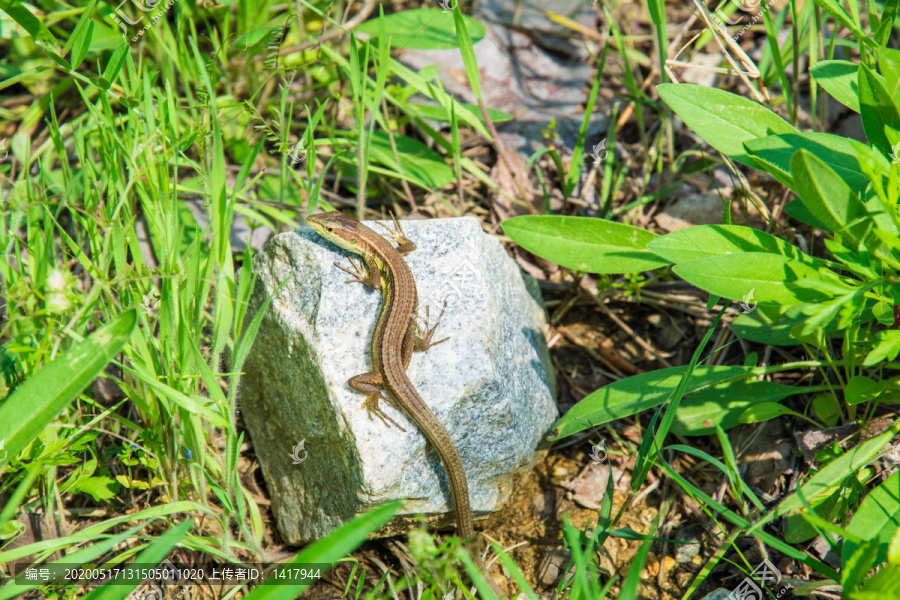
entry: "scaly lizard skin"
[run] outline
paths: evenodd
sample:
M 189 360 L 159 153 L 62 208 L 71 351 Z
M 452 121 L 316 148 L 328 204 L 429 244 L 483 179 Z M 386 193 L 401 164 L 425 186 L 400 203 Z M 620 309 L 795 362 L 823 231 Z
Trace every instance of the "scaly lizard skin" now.
M 385 400 L 407 413 L 435 448 L 447 472 L 459 534 L 468 540 L 475 537 L 466 476 L 456 448 L 445 429 L 419 395 L 406 374 L 413 350 L 424 350 L 440 342 L 430 343 L 437 324 L 420 337 L 416 335 L 413 316 L 417 308 L 417 292 L 412 273 L 402 255 L 415 249 L 416 245 L 404 237 L 398 225 L 391 238 L 399 244 L 397 248 L 372 229 L 353 219 L 335 211 L 307 216 L 306 222 L 321 236 L 346 250 L 362 256 L 366 267 L 365 271 L 354 263 L 355 271 L 345 270 L 356 278 L 347 282 L 360 282 L 373 289 L 382 289 L 383 303 L 371 341 L 372 371 L 351 378 L 348 383 L 354 389 L 367 395 L 364 405 L 370 416 L 376 415 L 386 424 L 391 423 L 400 427 L 378 407 L 379 400 Z M 388 391 L 393 399 L 383 396 L 381 389 Z
M 346 283 L 358 282 L 382 291 L 383 301 L 371 342 L 372 371 L 351 378 L 348 382 L 351 388 L 367 395 L 364 404 L 371 420 L 373 413 L 387 425 L 391 424 L 403 429 L 379 408 L 379 400 L 385 400 L 408 415 L 416 424 L 437 451 L 447 473 L 459 535 L 469 541 L 475 537 L 466 475 L 458 451 L 445 429 L 419 395 L 406 374 L 413 350 L 423 351 L 446 340 L 432 343 L 431 339 L 440 320 L 429 330 L 426 320 L 424 336 L 418 337 L 413 317 L 418 307 L 417 291 L 411 270 L 401 255 L 416 249 L 415 244 L 405 237 L 396 219 L 389 237 L 399 245 L 395 247 L 381 235 L 351 217 L 333 211 L 306 216 L 306 221 L 318 234 L 349 252 L 361 255 L 366 268 L 350 259 L 356 271 L 335 265 L 355 277 Z M 487 581 L 497 596 L 502 595 L 493 579 L 488 575 L 480 558 L 476 555 L 476 563 L 485 573 Z M 383 396 L 382 389 L 386 390 L 393 398 Z

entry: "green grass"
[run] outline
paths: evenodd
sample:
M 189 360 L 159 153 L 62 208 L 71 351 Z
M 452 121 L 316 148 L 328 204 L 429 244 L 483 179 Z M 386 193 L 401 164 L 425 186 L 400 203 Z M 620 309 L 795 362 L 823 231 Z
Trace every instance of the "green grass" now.
M 241 372 L 263 311 L 249 315 L 252 249 L 232 246 L 231 224 L 241 218 L 254 229 L 289 230 L 320 205 L 371 216 L 433 204 L 454 215 L 491 207 L 463 195 L 464 184 L 519 205 L 466 152 L 461 140 L 476 140 L 506 160 L 494 126 L 513 117 L 484 104 L 474 48 L 485 28 L 460 9 L 393 12 L 387 4 L 371 14 L 363 35 L 337 35 L 345 5 L 301 0 L 296 5 L 241 1 L 208 7 L 178 0 L 136 40 L 124 43 L 107 3 L 26 5 L 18 0 L 0 0 L 0 45 L 11 57 L 0 69 L 0 121 L 9 155 L 0 163 L 0 273 L 5 310 L 0 331 L 0 498 L 0 564 L 24 557 L 101 565 L 112 559 L 158 562 L 176 547 L 226 561 L 258 562 L 265 558 L 273 525 L 238 473 L 245 438 L 236 421 Z M 595 521 L 580 529 L 564 518 L 558 528 L 571 558 L 554 590 L 557 598 L 642 598 L 641 576 L 661 523 L 640 534 L 618 525 L 652 472 L 668 480 L 681 499 L 692 498 L 715 524 L 719 545 L 690 584 L 685 598 L 705 584 L 727 553 L 749 573 L 756 566 L 741 556 L 736 539 L 749 533 L 823 577 L 862 586 L 868 558 L 885 549 L 842 528 L 847 524 L 812 497 L 830 492 L 852 504 L 878 483 L 865 468 L 882 450 L 871 440 L 838 455 L 763 519 L 760 500 L 742 480 L 728 437 L 717 428 L 720 456 L 683 444 L 665 445 L 691 377 L 722 313 L 713 322 L 672 392 L 646 412 L 628 497 L 614 514 L 612 475 Z M 656 48 L 636 40 L 616 1 L 598 6 L 612 33 L 593 58 L 597 71 L 585 95 L 586 116 L 570 163 L 551 147 L 538 151 L 528 163 L 543 183 L 547 213 L 553 193 L 570 198 L 584 179 L 587 123 L 604 84 L 616 83 L 624 103 L 610 108 L 609 159 L 598 170 L 600 216 L 633 219 L 702 169 L 725 164 L 740 182 L 747 150 L 740 140 L 723 134 L 724 156 L 680 149 L 669 109 L 644 84 L 642 66 L 654 66 L 660 83 L 672 21 L 663 2 L 648 1 Z M 838 45 L 874 62 L 874 44 L 858 38 L 897 39 L 890 20 L 865 5 L 791 1 L 782 12 L 762 15 L 766 41 L 759 66 L 761 84 L 776 90 L 770 106 L 799 128 L 804 107 L 796 74 L 804 56 L 813 64 L 833 57 Z M 363 516 L 297 554 L 296 561 L 350 564 L 346 598 L 389 598 L 418 586 L 424 598 L 442 598 L 455 589 L 491 596 L 469 556 L 453 535 L 441 541 L 422 529 L 409 534 L 412 569 L 372 574 L 351 553 L 398 508 L 391 504 Z M 411 47 L 459 47 L 476 104 L 457 102 L 428 71 L 416 73 L 393 58 L 396 39 Z M 810 526 L 859 541 L 840 574 L 764 525 L 805 508 Z M 13 548 L 8 542 L 22 534 L 21 516 L 39 509 L 56 519 L 74 496 L 108 514 L 69 534 Z M 691 455 L 714 466 L 732 495 L 720 503 L 672 465 L 673 453 Z M 597 555 L 611 535 L 633 541 L 638 555 L 617 574 L 600 573 Z M 534 573 L 525 573 L 499 545 L 491 546 L 512 582 L 529 599 L 537 598 Z M 628 109 L 633 151 L 621 161 L 614 152 L 618 118 Z M 295 597 L 305 586 L 257 586 L 250 597 Z M 801 366 L 819 365 L 823 381 L 847 365 L 828 353 Z M 123 598 L 137 586 L 97 587 L 90 598 Z M 39 588 L 42 597 L 72 596 L 73 586 Z M 830 33 L 833 23 L 857 36 L 857 46 Z M 19 585 L 0 587 L 0 600 L 28 591 Z M 821 113 L 812 110 L 811 129 L 824 129 Z M 111 394 L 91 385 L 104 376 Z M 856 406 L 848 404 L 844 420 L 856 419 Z M 725 203 L 722 221 L 730 223 L 730 204 Z M 864 404 L 867 422 L 876 406 Z M 812 104 L 823 94 L 812 85 Z M 429 99 L 427 108 L 410 99 Z
M 356 190 L 359 214 L 399 184 L 415 196 L 444 187 L 454 175 L 439 153 L 401 132 L 415 125 L 444 152 L 452 147 L 406 99 L 423 91 L 437 103 L 428 118 L 466 125 L 489 136 L 477 113 L 390 58 L 390 35 L 383 30 L 370 43 L 316 43 L 323 26 L 337 32 L 328 4 L 302 4 L 303 20 L 268 2 L 239 4 L 236 11 L 178 5 L 129 43 L 123 43 L 104 4 L 52 10 L 36 16 L 16 0 L 2 3 L 5 23 L 19 30 L 4 41 L 16 59 L 6 67 L 0 87 L 12 96 L 47 89 L 40 101 L 1 116 L 19 127 L 7 146 L 13 159 L 0 166 L 6 178 L 0 226 L 1 265 L 6 311 L 2 332 L 6 400 L 0 407 L 5 451 L 0 489 L 13 492 L 0 514 L 5 540 L 21 533 L 16 515 L 39 505 L 54 513 L 53 499 L 83 494 L 115 515 L 133 504 L 154 507 L 129 515 L 128 521 L 146 525 L 161 517 L 174 524 L 191 515 L 211 518 L 222 535 L 210 537 L 194 527 L 180 528 L 179 546 L 230 561 L 262 560 L 266 528 L 260 506 L 238 477 L 237 464 L 244 437 L 235 424 L 241 365 L 249 352 L 260 314 L 245 314 L 253 282 L 250 250 L 235 252 L 229 234 L 235 218 L 274 230 L 296 227 L 305 212 L 341 199 L 333 191 L 337 180 Z M 122 543 L 119 517 L 93 525 L 91 538 L 80 534 L 0 552 L 0 560 L 86 546 L 73 560 L 100 560 L 110 540 Z M 90 390 L 91 381 L 102 372 L 113 382 L 115 403 L 108 407 Z M 454 167 L 494 186 L 480 168 L 460 153 L 457 140 Z M 335 556 L 309 548 L 316 557 L 342 558 L 362 540 L 337 533 L 329 541 L 344 544 Z M 280 58 L 278 50 L 306 40 L 305 50 Z M 462 576 L 462 562 L 434 585 Z M 140 526 L 129 530 L 128 541 L 138 551 Z M 206 214 L 200 221 L 191 213 L 186 197 Z M 353 117 L 349 123 L 335 118 L 344 109 Z M 305 155 L 298 169 L 293 160 L 301 147 Z M 44 129 L 47 135 L 31 137 L 34 128 Z M 495 120 L 509 116 L 491 110 Z

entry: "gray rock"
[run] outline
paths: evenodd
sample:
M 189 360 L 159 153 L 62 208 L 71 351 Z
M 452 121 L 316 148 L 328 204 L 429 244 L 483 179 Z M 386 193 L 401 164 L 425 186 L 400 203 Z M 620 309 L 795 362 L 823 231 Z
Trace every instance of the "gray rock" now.
M 269 489 L 278 525 L 285 542 L 300 543 L 316 539 L 377 504 L 399 498 L 407 499 L 403 511 L 376 535 L 392 535 L 409 529 L 421 512 L 430 524 L 440 526 L 453 523 L 451 498 L 445 472 L 435 451 L 407 416 L 384 403 L 382 407 L 406 432 L 368 418 L 361 395 L 347 385 L 348 378 L 370 370 L 369 343 L 381 302 L 381 292 L 343 282 L 349 277 L 331 263 L 349 266 L 348 255 L 307 228 L 275 236 L 254 259 L 253 270 L 259 276 L 246 317 L 247 323 L 282 281 L 287 281 L 270 303 L 242 371 L 240 405 Z M 407 375 L 456 443 L 467 473 L 473 511 L 484 514 L 498 509 L 509 498 L 514 478 L 531 467 L 557 415 L 553 377 L 543 332 L 546 322 L 537 285 L 509 258 L 497 239 L 484 234 L 476 218 L 403 221 L 404 231 L 419 248 L 406 256 L 419 290 L 420 322 L 428 306 L 432 320 L 447 306 L 434 340 L 449 337 L 447 341 L 413 356 Z
M 575 569 L 575 565 L 572 565 L 567 573 L 564 571 L 569 564 L 572 554 L 569 549 L 562 547 L 558 547 L 553 549 L 544 556 L 539 568 L 539 575 L 541 583 L 547 586 L 551 586 L 555 584 L 565 575 L 571 575 Z
M 545 146 L 543 131 L 554 122 L 554 133 L 561 138 L 555 148 L 570 157 L 584 116 L 583 107 L 586 97 L 585 82 L 592 82 L 593 68 L 588 62 L 589 56 L 580 39 L 572 37 L 569 29 L 547 17 L 548 9 L 590 29 L 596 26 L 596 14 L 590 3 L 583 0 L 554 0 L 551 6 L 543 0 L 485 0 L 474 4 L 472 16 L 485 26 L 486 38 L 474 44 L 474 51 L 481 75 L 483 100 L 487 106 L 514 114 L 513 120 L 496 125 L 505 146 L 527 157 Z M 477 102 L 466 77 L 462 56 L 458 49 L 404 50 L 398 59 L 417 71 L 434 65 L 438 79 L 447 92 L 466 102 Z M 586 152 L 599 141 L 609 126 L 605 108 L 590 115 Z M 453 17 L 449 15 L 436 15 L 436 19 Z M 603 106 L 603 93 L 598 103 Z
M 699 554 L 700 548 L 700 540 L 695 531 L 687 527 L 680 527 L 676 539 L 682 542 L 691 542 L 682 545 L 678 545 L 675 560 L 679 563 L 690 563 Z

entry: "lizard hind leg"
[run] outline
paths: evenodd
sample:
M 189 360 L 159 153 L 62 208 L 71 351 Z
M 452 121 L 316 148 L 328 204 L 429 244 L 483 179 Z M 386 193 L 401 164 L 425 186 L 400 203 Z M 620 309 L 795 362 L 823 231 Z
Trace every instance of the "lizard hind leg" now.
M 385 396 L 382 392 L 383 380 L 380 374 L 376 372 L 370 372 L 352 377 L 348 382 L 351 388 L 366 395 L 363 405 L 366 409 L 370 421 L 375 414 L 388 428 L 392 424 L 403 432 L 407 431 L 382 410 L 379 405 L 380 401 L 384 400 L 398 410 L 400 410 L 396 403 L 389 395 Z

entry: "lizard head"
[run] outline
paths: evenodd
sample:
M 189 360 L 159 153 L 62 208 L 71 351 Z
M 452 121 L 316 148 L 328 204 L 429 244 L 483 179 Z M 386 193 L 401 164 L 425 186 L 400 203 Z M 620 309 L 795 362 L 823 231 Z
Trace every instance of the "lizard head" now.
M 307 224 L 321 236 L 344 249 L 359 254 L 363 252 L 360 240 L 359 222 L 352 218 L 344 215 L 337 211 L 309 214 L 306 219 Z

